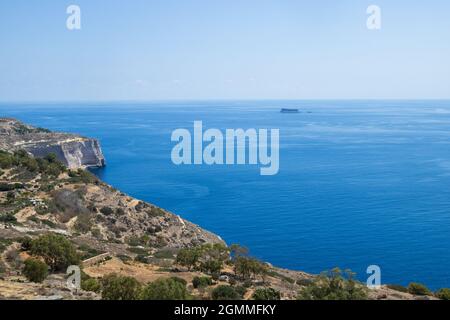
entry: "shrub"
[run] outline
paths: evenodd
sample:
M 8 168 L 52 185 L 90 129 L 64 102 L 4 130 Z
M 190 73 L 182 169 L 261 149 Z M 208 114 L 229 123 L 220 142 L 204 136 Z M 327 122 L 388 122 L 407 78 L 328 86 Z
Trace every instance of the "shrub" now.
M 79 264 L 80 260 L 75 248 L 71 242 L 61 235 L 50 233 L 52 234 L 47 234 L 40 237 L 31 241 L 31 246 L 30 253 L 33 255 L 42 257 L 52 270 L 64 270 L 70 265 L 75 265 Z
M 211 296 L 213 300 L 239 300 L 242 298 L 241 296 L 233 287 L 225 285 L 220 285 L 213 290 Z
M 209 286 L 212 285 L 213 282 L 211 278 L 209 277 L 204 276 L 200 277 L 196 276 L 195 278 L 194 276 L 192 283 L 195 289 L 196 288 L 204 288 Z
M 90 184 L 94 183 L 98 181 L 97 177 L 88 171 L 83 169 L 82 169 L 75 170 L 70 170 L 68 173 L 70 180 L 71 183 L 79 183 Z
M 141 299 L 146 300 L 184 300 L 188 298 L 188 295 L 186 287 L 186 282 L 182 279 L 174 277 L 166 279 L 159 279 L 147 285 L 142 292 Z
M 400 285 L 391 284 L 386 286 L 388 287 L 388 288 L 393 290 L 401 292 L 406 293 L 408 292 L 408 288 L 405 287 Z
M 442 300 L 450 300 L 450 289 L 448 288 L 443 288 L 439 290 L 435 293 L 435 295 L 436 297 Z
M 235 291 L 239 294 L 240 298 L 243 298 L 246 293 L 248 288 L 244 286 L 239 285 L 234 287 Z
M 1 259 L 0 260 L 0 276 L 1 278 L 6 271 L 6 268 L 3 263 Z
M 162 249 L 164 250 L 157 251 L 154 255 L 155 258 L 164 259 L 173 259 L 174 257 L 174 251 L 169 249 Z
M 311 284 L 300 291 L 297 298 L 300 300 L 367 300 L 367 289 L 361 284 L 353 279 L 353 273 L 347 270 L 344 274 L 337 268 L 329 272 L 323 273 L 314 280 Z
M 113 214 L 114 212 L 114 210 L 112 208 L 108 207 L 105 207 L 101 208 L 100 212 L 105 215 L 108 216 Z
M 0 192 L 4 192 L 16 190 L 21 189 L 22 189 L 26 186 L 24 184 L 18 183 L 11 184 L 5 183 L 0 183 Z
M 145 263 L 143 264 L 148 264 L 148 256 L 145 254 L 141 254 L 137 255 L 134 259 L 136 262 Z
M 57 160 L 57 155 L 54 153 L 50 153 L 44 157 L 44 160 L 48 161 L 50 163 L 55 163 L 59 160 Z
M 7 192 L 7 197 L 6 197 L 8 202 L 12 202 L 16 197 L 16 196 L 15 192 L 11 191 Z
M 25 265 L 23 271 L 23 273 L 28 280 L 32 282 L 39 283 L 43 282 L 46 278 L 48 274 L 48 268 L 47 264 L 39 260 L 31 258 L 30 258 L 25 261 Z
M 121 276 L 112 274 L 103 278 L 101 282 L 102 286 L 102 299 L 107 300 L 137 300 L 139 297 L 141 289 L 141 286 L 137 280 L 131 277 Z
M 3 151 L 0 151 L 0 168 L 5 169 L 6 169 L 12 166 L 13 160 L 13 156 L 10 154 Z
M 126 214 L 125 210 L 122 208 L 117 208 L 116 211 L 116 215 L 121 216 Z
M 432 294 L 430 290 L 424 285 L 419 283 L 410 283 L 408 287 L 408 291 L 410 294 L 417 295 L 430 295 Z
M 14 241 L 12 239 L 4 238 L 0 237 L 0 259 L 1 257 L 1 253 L 3 253 L 9 245 L 10 246 Z
M 29 237 L 24 237 L 20 240 L 21 246 L 21 250 L 24 251 L 29 251 L 31 249 L 32 239 Z
M 5 214 L 0 214 L 0 222 L 6 223 L 10 223 L 13 224 L 17 223 L 17 220 L 15 216 L 11 213 L 3 213 Z
M 74 228 L 75 230 L 81 233 L 85 233 L 89 232 L 92 228 L 92 220 L 90 215 L 88 214 L 80 214 L 77 218 Z
M 259 288 L 257 289 L 256 289 L 252 297 L 253 300 L 279 300 L 281 299 L 281 295 L 280 292 L 272 288 Z
M 82 290 L 91 292 L 100 293 L 101 289 L 101 285 L 99 281 L 93 278 L 89 278 L 81 282 L 81 288 Z

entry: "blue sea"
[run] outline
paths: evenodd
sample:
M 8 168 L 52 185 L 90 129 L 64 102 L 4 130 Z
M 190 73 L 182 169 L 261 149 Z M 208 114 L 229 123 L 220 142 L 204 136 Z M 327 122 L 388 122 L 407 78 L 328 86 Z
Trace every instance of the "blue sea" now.
M 382 282 L 406 285 L 412 281 L 422 282 L 434 289 L 450 286 L 450 101 L 229 101 L 122 103 L 100 103 L 0 104 L 0 116 L 14 117 L 34 125 L 60 131 L 72 132 L 100 139 L 108 167 L 96 172 L 105 181 L 133 196 L 161 206 L 218 234 L 229 244 L 238 243 L 249 247 L 253 255 L 277 266 L 317 273 L 337 266 L 357 272 L 359 279 L 366 280 L 366 268 L 370 265 L 380 265 L 382 273 Z M 175 166 L 171 160 L 171 132 L 178 128 L 191 129 L 195 120 L 201 120 L 205 129 L 250 128 L 280 129 L 280 172 L 274 176 L 260 176 L 260 166 Z M 281 114 L 279 108 L 301 108 L 299 114 Z

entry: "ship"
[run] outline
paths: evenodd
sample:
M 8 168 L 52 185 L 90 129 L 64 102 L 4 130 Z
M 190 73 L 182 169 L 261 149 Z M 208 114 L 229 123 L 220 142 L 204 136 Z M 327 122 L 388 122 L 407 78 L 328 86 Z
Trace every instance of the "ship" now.
M 291 108 L 282 108 L 281 111 L 281 113 L 299 113 L 299 109 Z

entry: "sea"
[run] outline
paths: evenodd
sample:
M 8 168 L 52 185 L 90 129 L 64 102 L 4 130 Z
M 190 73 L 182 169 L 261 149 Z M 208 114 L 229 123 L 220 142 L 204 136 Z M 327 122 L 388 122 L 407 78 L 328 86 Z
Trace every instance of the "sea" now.
M 0 117 L 13 117 L 36 126 L 93 137 L 100 140 L 107 163 L 107 167 L 94 171 L 103 180 L 126 193 L 169 210 L 219 235 L 229 244 L 237 243 L 249 248 L 251 255 L 277 266 L 316 274 L 337 267 L 354 271 L 362 282 L 368 278 L 367 268 L 374 264 L 381 268 L 381 283 L 406 285 L 411 282 L 421 282 L 433 289 L 450 286 L 450 101 L 435 100 L 419 101 L 344 100 L 280 101 L 228 101 L 191 101 L 43 103 L 0 103 Z M 192 131 L 194 121 L 202 121 L 204 129 L 280 129 L 279 171 L 277 175 L 261 176 L 259 165 L 175 165 L 171 159 L 171 152 L 176 143 L 171 140 L 172 131 L 182 128 Z M 281 108 L 298 108 L 300 113 L 280 113 Z

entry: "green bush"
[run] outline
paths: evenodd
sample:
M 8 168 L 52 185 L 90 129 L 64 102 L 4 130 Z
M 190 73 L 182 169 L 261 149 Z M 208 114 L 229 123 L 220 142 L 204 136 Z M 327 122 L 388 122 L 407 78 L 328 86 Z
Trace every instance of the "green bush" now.
M 101 285 L 99 281 L 93 278 L 89 278 L 81 282 L 81 288 L 82 290 L 91 292 L 100 293 L 101 291 Z
M 28 280 L 32 282 L 39 283 L 43 282 L 46 278 L 48 274 L 48 268 L 47 264 L 39 260 L 31 258 L 30 258 L 25 261 L 25 265 L 23 271 L 23 273 Z
M 253 300 L 279 300 L 281 299 L 281 295 L 280 292 L 272 288 L 259 288 L 257 289 L 256 289 L 252 297 Z
M 89 214 L 80 214 L 77 218 L 77 219 L 74 225 L 74 229 L 79 232 L 81 233 L 85 233 L 89 232 L 92 228 L 93 224 L 92 222 L 91 215 Z
M 48 161 L 50 163 L 56 163 L 58 162 L 57 155 L 54 153 L 50 153 L 44 157 L 44 160 Z
M 21 239 L 20 240 L 21 246 L 21 250 L 24 251 L 29 251 L 31 248 L 32 243 L 32 239 L 31 238 L 26 236 Z
M 10 239 L 7 239 L 3 238 L 0 237 L 0 254 L 4 252 L 8 246 L 9 246 L 14 242 Z M 1 259 L 1 254 L 0 257 Z
M 100 212 L 105 215 L 108 216 L 114 214 L 114 210 L 112 208 L 108 207 L 104 207 L 100 209 Z
M 17 220 L 13 213 L 5 213 L 4 214 L 0 214 L 0 222 L 13 224 L 17 223 Z
M 30 253 L 33 255 L 42 257 L 52 270 L 56 271 L 57 270 L 62 271 L 71 265 L 76 265 L 80 263 L 80 259 L 73 244 L 67 239 L 61 235 L 49 233 L 31 241 L 31 246 Z
M 13 155 L 4 151 L 0 151 L 0 168 L 5 169 L 6 169 L 12 166 L 13 162 Z
M 204 288 L 209 286 L 212 285 L 213 282 L 211 278 L 209 277 L 204 276 L 200 277 L 196 276 L 195 278 L 194 276 L 192 283 L 195 289 L 196 288 Z
M 15 190 L 22 189 L 26 186 L 25 185 L 20 183 L 15 183 L 11 184 L 5 183 L 0 183 L 0 192 L 4 192 L 11 191 Z
M 166 279 L 159 279 L 149 284 L 143 289 L 141 297 L 142 300 L 186 300 L 188 297 L 188 293 L 186 287 L 186 281 L 179 278 L 174 277 Z
M 136 300 L 139 298 L 141 290 L 141 286 L 137 280 L 131 277 L 121 276 L 112 274 L 103 278 L 101 282 L 102 290 L 102 299 L 107 300 Z
M 410 283 L 408 287 L 408 291 L 410 294 L 417 295 L 430 295 L 432 294 L 430 290 L 424 285 L 419 283 Z
M 164 249 L 159 251 L 158 251 L 152 255 L 156 258 L 163 259 L 173 259 L 174 257 L 174 251 L 169 249 Z
M 408 292 L 408 288 L 405 287 L 400 285 L 391 284 L 386 286 L 388 287 L 388 288 L 393 290 L 401 292 L 406 293 Z
M 448 288 L 443 288 L 439 290 L 435 293 L 435 295 L 436 297 L 442 300 L 450 300 L 450 289 Z
M 148 255 L 144 254 L 138 254 L 134 259 L 134 261 L 146 264 L 148 264 Z
M 336 268 L 330 272 L 324 272 L 319 276 L 308 286 L 302 289 L 297 298 L 299 300 L 364 300 L 368 299 L 366 287 L 353 279 L 353 274 L 351 271 L 347 271 L 343 274 L 340 269 Z
M 213 290 L 211 296 L 213 300 L 238 300 L 242 299 L 242 296 L 234 289 L 236 288 L 226 285 L 220 285 Z
M 122 208 L 117 208 L 116 211 L 116 215 L 118 216 L 122 216 L 126 214 L 125 210 Z

